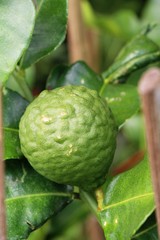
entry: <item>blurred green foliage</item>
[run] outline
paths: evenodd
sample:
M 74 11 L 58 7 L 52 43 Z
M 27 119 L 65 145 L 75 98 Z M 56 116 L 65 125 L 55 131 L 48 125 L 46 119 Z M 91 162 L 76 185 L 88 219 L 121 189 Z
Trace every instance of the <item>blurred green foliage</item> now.
M 157 28 L 149 35 L 158 45 L 160 42 L 160 26 L 158 26 L 160 16 L 158 12 L 159 6 L 159 0 L 124 1 L 124 0 L 119 1 L 115 0 L 113 5 L 111 1 L 100 0 L 102 1 L 92 0 L 83 0 L 82 3 L 84 20 L 85 20 L 87 26 L 93 29 L 98 32 L 99 36 L 101 53 L 101 70 L 104 70 L 111 64 L 118 53 L 122 46 L 145 26 L 150 23 L 157 23 Z

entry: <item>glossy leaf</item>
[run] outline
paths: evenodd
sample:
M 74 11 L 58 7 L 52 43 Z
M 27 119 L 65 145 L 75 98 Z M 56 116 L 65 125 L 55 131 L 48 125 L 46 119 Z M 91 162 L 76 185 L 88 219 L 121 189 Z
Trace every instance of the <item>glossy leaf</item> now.
M 65 69 L 61 71 L 61 69 L 59 66 L 59 71 L 63 74 L 59 74 L 59 79 L 55 78 L 55 74 L 57 77 L 56 71 L 53 71 L 48 80 L 47 85 L 48 86 L 49 84 L 55 87 L 59 87 L 67 85 L 82 85 L 91 89 L 96 90 L 98 91 L 101 87 L 103 83 L 103 80 L 101 76 L 93 71 L 86 63 L 82 61 L 78 61 L 69 67 L 63 68 Z
M 72 197 L 71 188 L 67 186 L 57 184 L 48 180 L 40 175 L 35 171 L 33 169 L 26 160 L 22 161 L 16 160 L 11 160 L 6 162 L 6 198 L 7 220 L 7 232 L 9 240 L 17 240 L 26 239 L 31 231 L 35 230 L 44 223 L 47 219 L 56 214 L 68 203 L 70 202 Z
M 155 207 L 151 180 L 150 175 L 150 171 L 147 158 L 145 156 L 144 160 L 132 169 L 115 177 L 109 181 L 106 182 L 103 187 L 103 201 L 102 206 L 99 212 L 99 217 L 102 226 L 104 230 L 106 239 L 109 240 L 130 240 L 133 235 L 145 221 L 148 217 L 153 211 Z
M 134 71 L 146 66 L 152 63 L 160 61 L 160 49 L 156 43 L 149 39 L 146 35 L 150 30 L 150 28 L 146 30 L 144 34 L 140 34 L 138 35 L 134 38 L 122 49 L 117 57 L 114 62 L 108 70 L 103 73 L 103 77 L 105 78 L 105 83 L 117 81 L 124 82 L 128 76 L 130 74 Z
M 0 74 L 2 83 L 4 83 L 8 78 L 10 74 L 14 69 L 16 65 L 22 54 L 28 46 L 34 23 L 34 19 L 35 13 L 33 4 L 31 0 L 25 0 L 21 1 L 17 0 L 1 0 L 0 3 L 0 59 Z
M 22 154 L 20 149 L 19 132 L 18 133 L 19 123 L 20 119 L 24 112 L 28 104 L 28 102 L 17 93 L 13 91 L 8 89 L 4 89 L 3 92 L 3 119 L 4 139 L 4 159 L 18 158 L 22 156 Z
M 42 0 L 39 5 L 36 18 L 35 26 L 33 34 L 29 48 L 28 48 L 26 53 L 22 62 L 22 67 L 26 68 L 27 67 L 36 62 L 54 50 L 61 44 L 65 37 L 66 32 L 67 18 L 68 11 L 67 6 L 67 0 Z
M 47 80 L 46 85 L 46 89 L 50 90 L 55 88 L 61 85 L 60 84 L 59 82 L 61 78 L 66 72 L 69 68 L 68 66 L 64 65 L 59 65 L 55 67 L 50 74 Z
M 117 126 L 120 126 L 125 120 L 129 118 L 138 111 L 140 107 L 139 98 L 138 92 L 136 87 L 128 84 L 114 84 L 116 85 L 109 84 L 104 88 L 102 93 L 100 94 L 104 97 L 105 97 L 108 103 L 108 104 L 112 111 L 114 115 Z

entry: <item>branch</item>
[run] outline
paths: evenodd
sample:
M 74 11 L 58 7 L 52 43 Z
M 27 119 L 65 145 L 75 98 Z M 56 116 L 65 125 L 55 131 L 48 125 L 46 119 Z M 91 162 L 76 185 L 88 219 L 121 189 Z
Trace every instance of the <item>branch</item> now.
M 82 13 L 81 8 L 81 1 L 79 0 L 69 0 L 69 8 L 68 29 L 68 39 L 69 59 L 70 63 L 72 63 L 76 61 L 81 60 L 85 61 L 88 65 L 96 71 L 100 70 L 99 69 L 99 50 L 98 37 L 97 33 L 90 29 L 87 29 L 83 21 Z
M 151 69 L 145 73 L 142 77 L 140 81 L 139 87 L 139 91 L 141 96 L 142 102 L 142 108 L 144 113 L 144 117 L 146 130 L 147 140 L 148 150 L 150 162 L 151 172 L 153 184 L 154 191 L 155 195 L 156 211 L 158 227 L 158 231 L 159 237 L 160 239 L 160 70 L 155 68 Z
M 5 205 L 4 201 L 5 201 L 4 178 L 4 169 L 3 152 L 3 137 L 2 120 L 2 88 L 0 85 L 0 239 L 2 240 L 6 240 L 6 227 L 5 210 Z

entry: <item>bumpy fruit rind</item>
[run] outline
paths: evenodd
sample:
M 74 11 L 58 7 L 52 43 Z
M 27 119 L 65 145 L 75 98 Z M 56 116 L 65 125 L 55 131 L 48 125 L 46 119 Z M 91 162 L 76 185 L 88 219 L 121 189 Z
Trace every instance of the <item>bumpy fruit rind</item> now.
M 26 111 L 21 119 L 19 128 L 19 133 L 22 151 L 33 167 L 38 172 L 49 179 L 58 183 L 74 185 L 78 186 L 85 190 L 89 191 L 96 188 L 104 183 L 106 175 L 111 164 L 114 155 L 116 144 L 116 139 L 117 129 L 111 112 L 105 100 L 99 96 L 97 92 L 81 86 L 66 86 L 51 91 L 45 90 L 27 107 Z

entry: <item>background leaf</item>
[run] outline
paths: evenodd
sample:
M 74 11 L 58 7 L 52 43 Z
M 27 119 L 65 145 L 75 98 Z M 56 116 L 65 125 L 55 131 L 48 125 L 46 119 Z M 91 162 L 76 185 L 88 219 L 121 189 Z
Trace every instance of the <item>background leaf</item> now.
M 35 13 L 34 11 L 34 7 L 31 0 L 25 0 L 21 1 L 17 0 L 0 0 L 0 30 L 1 28 L 0 35 L 0 74 L 2 83 L 4 83 L 8 78 L 10 74 L 14 69 L 16 65 L 22 54 L 29 44 L 30 36 L 31 35 L 34 22 L 34 17 Z
M 160 19 L 160 16 L 158 11 L 159 1 L 160 0 L 149 0 L 151 1 L 147 1 L 143 9 L 142 17 L 143 23 L 148 24 L 148 22 L 154 22 L 159 23 Z M 154 31 L 150 33 L 150 38 L 153 40 L 159 45 L 160 41 L 160 28 L 158 25 L 157 27 Z
M 155 225 L 147 229 L 146 228 L 143 232 L 139 232 L 141 233 L 135 235 L 132 239 L 135 240 L 156 240 L 160 239 L 158 237 L 157 226 L 155 223 Z
M 83 0 L 82 5 L 84 20 L 87 25 L 88 26 L 96 28 L 104 34 L 109 34 L 119 38 L 127 40 L 129 39 L 136 34 L 139 30 L 141 25 L 139 20 L 137 17 L 135 12 L 131 10 L 127 9 L 123 9 L 119 10 L 114 13 L 110 14 L 102 14 L 98 13 L 98 14 L 94 11 L 91 5 L 88 1 L 84 1 Z M 124 27 L 125 24 L 125 29 Z
M 129 118 L 138 111 L 140 107 L 139 98 L 138 92 L 136 87 L 128 84 L 117 84 L 113 85 L 109 84 L 104 88 L 102 93 L 101 95 L 106 98 L 107 101 L 109 106 L 111 109 L 114 115 L 117 126 L 120 126 L 125 120 Z
M 160 61 L 160 49 L 158 45 L 146 36 L 146 34 L 152 30 L 153 26 L 148 26 L 148 27 L 144 32 L 144 33 L 139 34 L 126 44 L 122 49 L 116 58 L 114 62 L 103 74 L 103 78 L 105 78 L 105 83 L 113 82 L 115 81 L 124 82 L 131 73 L 148 65 L 152 63 Z
M 29 104 L 27 100 L 26 100 L 17 93 L 11 90 L 7 89 L 3 89 L 3 119 L 4 139 L 4 159 L 18 158 L 22 156 L 22 153 L 20 148 L 19 133 L 18 128 L 19 130 L 19 123 L 20 119 L 24 112 L 28 104 Z
M 59 65 L 57 66 L 53 69 L 49 75 L 49 76 L 46 83 L 46 89 L 50 90 L 55 88 L 59 86 L 61 86 L 60 80 L 61 78 L 66 72 L 69 68 L 67 65 Z
M 120 240 L 130 240 L 133 235 L 145 221 L 148 217 L 153 211 L 155 207 L 151 180 L 150 177 L 150 169 L 149 169 L 147 157 L 146 156 L 142 162 L 132 169 L 126 172 L 115 177 L 109 181 L 104 184 L 103 189 L 103 194 L 104 194 L 102 206 L 99 212 L 99 216 L 102 226 L 104 230 L 106 239 L 109 240 L 117 239 Z
M 142 226 L 138 231 L 132 238 L 134 240 L 158 240 L 158 232 L 156 220 L 155 213 L 153 213 Z
M 48 54 L 53 50 L 55 49 L 61 44 L 65 37 L 66 32 L 67 18 L 68 11 L 67 0 L 42 0 L 38 8 L 34 30 L 30 45 L 25 55 L 22 63 L 22 67 L 26 68 Z
M 64 66 L 60 66 L 53 70 L 53 71 L 50 75 L 47 81 L 47 88 L 49 88 L 51 86 L 55 87 L 59 87 L 67 85 L 82 85 L 91 89 L 99 91 L 103 83 L 103 80 L 101 76 L 93 71 L 85 62 L 81 61 L 77 61 L 77 62 L 71 65 L 70 67 Z M 58 72 L 59 70 L 59 74 L 57 74 Z
M 35 230 L 40 226 L 50 217 L 56 214 L 67 204 L 71 201 L 72 194 L 71 191 L 71 187 L 60 185 L 48 180 L 40 175 L 35 171 L 33 169 L 26 160 L 22 161 L 16 160 L 11 160 L 6 162 L 6 197 L 7 219 L 7 231 L 9 240 L 15 240 L 26 239 L 31 231 Z

